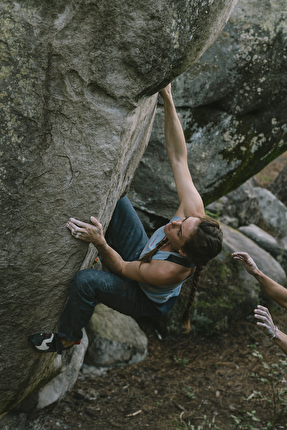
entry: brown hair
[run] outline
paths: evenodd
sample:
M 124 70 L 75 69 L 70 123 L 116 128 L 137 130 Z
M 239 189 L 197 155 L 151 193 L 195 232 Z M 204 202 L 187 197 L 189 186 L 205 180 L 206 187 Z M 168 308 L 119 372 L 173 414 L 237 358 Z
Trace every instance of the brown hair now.
M 146 263 L 152 262 L 151 261 L 151 260 L 153 256 L 159 249 L 162 246 L 169 241 L 167 237 L 164 237 L 156 246 L 155 248 L 147 253 L 142 257 L 138 260 L 142 263 L 139 264 Z
M 190 317 L 189 312 L 194 300 L 197 289 L 197 286 L 202 266 L 220 253 L 222 249 L 223 234 L 218 222 L 211 218 L 206 217 L 200 218 L 200 222 L 197 227 L 196 232 L 191 234 L 189 238 L 186 241 L 182 249 L 187 255 L 188 259 L 192 261 L 196 266 L 196 270 L 193 277 L 193 283 L 188 302 L 181 319 L 181 323 L 185 328 L 188 333 L 190 330 Z

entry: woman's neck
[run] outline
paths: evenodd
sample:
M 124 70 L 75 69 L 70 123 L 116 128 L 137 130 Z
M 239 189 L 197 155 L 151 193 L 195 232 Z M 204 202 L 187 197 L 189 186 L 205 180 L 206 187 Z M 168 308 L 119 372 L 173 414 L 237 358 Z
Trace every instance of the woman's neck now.
M 159 249 L 161 251 L 167 252 L 171 252 L 178 253 L 178 250 L 173 249 L 173 248 L 170 242 L 168 240 L 168 242 L 162 245 Z

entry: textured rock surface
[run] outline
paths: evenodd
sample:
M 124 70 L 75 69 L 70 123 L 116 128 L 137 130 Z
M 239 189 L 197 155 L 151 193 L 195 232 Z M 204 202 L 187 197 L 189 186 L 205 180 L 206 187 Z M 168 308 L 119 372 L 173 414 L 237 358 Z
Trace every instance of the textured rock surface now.
M 259 246 L 268 252 L 276 258 L 282 251 L 282 245 L 271 235 L 254 224 L 250 224 L 250 225 L 239 227 L 239 232 L 240 232 L 255 242 Z
M 37 392 L 34 392 L 17 405 L 16 410 L 28 413 L 36 409 L 42 409 L 61 400 L 65 396 L 66 392 L 72 388 L 75 383 L 84 360 L 84 357 L 88 347 L 88 338 L 84 329 L 83 332 L 83 337 L 80 345 L 74 347 L 66 353 L 62 355 L 57 355 L 54 362 L 54 367 L 62 369 L 60 373 Z
M 73 216 L 87 221 L 92 214 L 101 219 L 102 224 L 106 226 L 116 202 L 130 181 L 148 142 L 157 95 L 147 98 L 181 73 L 209 47 L 227 22 L 236 0 L 200 1 L 179 0 L 175 1 L 84 1 L 62 0 L 54 2 L 36 0 L 17 2 L 5 0 L 0 3 L 1 89 L 0 119 L 1 125 L 1 223 L 2 230 L 1 263 L 1 296 L 2 306 L 0 315 L 1 353 L 1 398 L 0 413 L 8 410 L 28 394 L 54 376 L 53 356 L 39 356 L 29 349 L 26 338 L 31 332 L 54 329 L 68 293 L 69 282 L 81 265 L 87 250 L 87 245 L 73 239 L 67 232 L 65 224 L 68 217 Z
M 277 282 L 282 285 L 286 285 L 286 274 L 283 269 L 280 265 L 269 253 L 265 251 L 261 248 L 254 242 L 239 232 L 235 230 L 223 225 L 224 241 L 224 251 L 232 253 L 232 252 L 245 250 L 246 252 L 250 254 L 258 266 L 260 270 L 264 271 L 265 274 Z M 244 283 L 245 279 L 251 280 L 258 284 L 257 280 L 253 277 L 244 269 L 240 277 Z M 222 256 L 218 256 L 219 260 Z M 237 262 L 235 263 L 242 266 Z
M 256 243 L 262 248 L 271 254 L 280 264 L 287 274 L 287 235 L 282 239 L 276 240 L 274 237 L 257 226 L 252 224 L 248 226 L 243 226 L 239 228 L 239 231 L 248 237 Z M 287 209 L 286 212 L 287 215 Z
M 256 196 L 259 206 L 261 213 L 262 218 L 265 226 L 280 237 L 287 237 L 287 207 L 279 200 L 268 190 L 260 187 L 254 187 L 254 192 Z
M 270 190 L 281 202 L 287 206 L 287 164 L 285 167 L 280 173 L 276 179 L 272 184 L 270 188 Z
M 287 149 L 287 76 L 286 72 L 287 58 L 287 13 L 285 0 L 273 2 L 266 0 L 241 0 L 238 4 L 228 23 L 214 44 L 203 55 L 201 59 L 173 82 L 173 90 L 175 102 L 187 139 L 190 169 L 196 185 L 207 204 L 226 194 L 237 187 L 263 168 L 267 164 Z M 132 184 L 131 199 L 138 208 L 148 213 L 170 218 L 177 207 L 176 190 L 164 148 L 163 131 L 163 110 L 159 107 L 149 145 Z M 144 191 L 148 189 L 148 200 Z
M 93 366 L 102 367 L 108 367 L 121 364 L 128 364 L 143 360 L 147 354 L 148 341 L 146 336 L 140 329 L 138 325 L 132 318 L 115 311 L 101 304 L 95 307 L 95 311 L 87 327 L 87 331 L 89 339 L 89 347 L 85 359 L 85 363 Z
M 236 218 L 239 226 L 251 224 L 258 224 L 261 218 L 260 210 L 255 191 L 251 181 L 247 181 L 247 182 L 241 185 L 240 187 L 229 193 L 225 196 L 207 206 L 206 209 L 212 213 L 217 215 L 221 222 L 225 223 L 224 221 L 225 217 Z

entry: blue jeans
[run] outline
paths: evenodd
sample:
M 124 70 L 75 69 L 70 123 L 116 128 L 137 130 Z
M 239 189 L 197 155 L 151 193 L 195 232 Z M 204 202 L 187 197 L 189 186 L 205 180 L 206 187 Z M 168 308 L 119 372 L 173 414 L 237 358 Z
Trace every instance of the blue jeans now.
M 59 335 L 69 341 L 76 341 L 82 338 L 82 329 L 89 321 L 97 304 L 101 303 L 113 309 L 131 317 L 136 318 L 143 316 L 158 318 L 164 317 L 172 307 L 177 297 L 173 297 L 163 304 L 159 304 L 150 300 L 141 289 L 137 282 L 126 278 L 122 278 L 112 273 L 91 269 L 86 269 L 78 272 L 72 281 L 69 294 L 69 298 L 60 319 L 58 330 Z M 117 251 L 125 261 L 130 261 L 137 260 L 148 239 L 142 224 L 127 197 L 126 196 L 118 201 L 106 234 L 106 239 L 110 246 Z

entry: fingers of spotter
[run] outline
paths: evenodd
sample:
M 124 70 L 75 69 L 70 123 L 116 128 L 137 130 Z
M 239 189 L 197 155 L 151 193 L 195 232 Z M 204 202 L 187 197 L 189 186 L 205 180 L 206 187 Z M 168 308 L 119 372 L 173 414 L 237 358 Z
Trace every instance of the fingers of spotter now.
M 271 316 L 268 309 L 262 306 L 258 305 L 258 307 L 254 309 L 254 316 L 257 318 L 264 319 L 262 318 L 269 319 Z
M 245 257 L 249 257 L 249 254 L 245 252 L 235 252 L 231 254 L 233 257 L 241 258 Z
M 256 324 L 267 329 L 268 330 L 273 330 L 274 328 L 274 324 L 271 315 L 269 311 L 266 307 L 259 305 L 258 305 L 256 309 L 254 311 L 254 317 L 260 321 Z
M 248 262 L 250 264 L 255 264 L 253 259 L 252 259 L 248 253 L 244 252 L 235 252 L 231 254 L 234 259 L 239 260 L 243 262 Z

